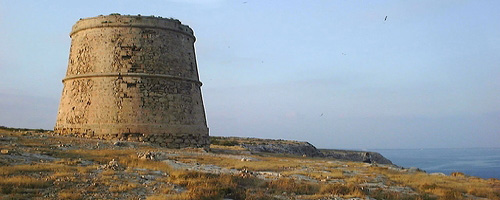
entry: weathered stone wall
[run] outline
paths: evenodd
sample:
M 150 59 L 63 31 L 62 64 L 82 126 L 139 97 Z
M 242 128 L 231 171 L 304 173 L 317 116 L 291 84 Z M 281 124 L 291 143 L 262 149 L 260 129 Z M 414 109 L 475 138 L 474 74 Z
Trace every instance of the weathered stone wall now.
M 209 143 L 206 121 L 196 63 L 194 45 L 195 39 L 192 29 L 176 20 L 153 17 L 109 15 L 83 19 L 75 24 L 70 35 L 72 39 L 67 73 L 63 81 L 64 85 L 54 132 L 61 134 L 71 134 L 77 136 L 107 139 L 115 139 L 153 142 L 168 147 L 207 147 Z

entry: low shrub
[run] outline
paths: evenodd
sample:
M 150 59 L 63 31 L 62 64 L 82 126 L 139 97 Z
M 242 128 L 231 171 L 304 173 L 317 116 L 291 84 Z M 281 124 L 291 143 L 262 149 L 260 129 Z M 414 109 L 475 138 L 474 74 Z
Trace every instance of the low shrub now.
M 302 182 L 298 182 L 292 179 L 283 178 L 281 179 L 273 180 L 266 183 L 265 187 L 273 190 L 278 193 L 282 193 L 285 192 L 289 193 L 293 193 L 301 195 L 305 194 L 306 195 L 316 194 L 319 190 L 320 188 L 318 184 L 308 183 Z
M 342 184 L 328 184 L 326 185 L 322 185 L 319 191 L 320 194 L 326 194 L 344 196 L 348 196 L 363 197 L 366 195 L 365 194 L 359 185 L 347 184 L 348 185 Z

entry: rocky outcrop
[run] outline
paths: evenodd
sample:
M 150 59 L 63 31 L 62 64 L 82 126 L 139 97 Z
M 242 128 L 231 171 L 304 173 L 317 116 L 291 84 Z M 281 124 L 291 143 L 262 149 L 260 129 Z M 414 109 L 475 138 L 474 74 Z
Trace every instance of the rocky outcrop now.
M 322 153 L 318 150 L 311 144 L 307 142 L 296 142 L 292 143 L 277 143 L 255 144 L 248 144 L 244 143 L 239 146 L 247 149 L 253 153 L 259 153 L 263 152 L 268 153 L 272 153 L 289 154 L 302 156 L 315 157 L 323 157 Z
M 369 163 L 388 164 L 393 164 L 390 160 L 384 157 L 379 153 L 375 152 L 362 151 L 344 150 L 337 150 L 323 149 L 319 151 L 323 154 L 324 157 L 350 161 L 365 162 Z
M 319 150 L 313 145 L 308 142 L 285 140 L 262 139 L 254 138 L 224 137 L 211 137 L 212 144 L 227 146 L 236 146 L 238 145 L 246 149 L 252 153 L 270 153 L 287 154 L 299 156 L 332 158 L 335 159 L 360 162 L 384 164 L 392 164 L 392 162 L 380 154 L 376 152 L 345 150 L 335 150 L 325 149 Z

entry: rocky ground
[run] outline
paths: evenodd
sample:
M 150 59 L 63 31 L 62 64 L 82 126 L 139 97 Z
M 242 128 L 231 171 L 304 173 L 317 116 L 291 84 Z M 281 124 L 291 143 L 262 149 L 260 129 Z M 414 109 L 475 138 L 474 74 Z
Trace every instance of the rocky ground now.
M 300 142 L 275 140 L 222 138 L 215 137 L 210 150 L 196 149 L 166 149 L 146 143 L 119 141 L 108 141 L 56 136 L 49 132 L 25 130 L 0 129 L 0 199 L 339 199 L 500 199 L 500 181 L 495 179 L 487 180 L 456 173 L 451 176 L 440 174 L 428 174 L 415 168 L 404 169 L 391 164 L 381 164 L 374 161 L 383 160 L 372 153 L 370 163 L 366 159 L 366 152 L 324 152 Z M 363 162 L 346 161 L 353 155 L 360 155 Z M 338 158 L 329 155 L 348 155 L 352 155 Z

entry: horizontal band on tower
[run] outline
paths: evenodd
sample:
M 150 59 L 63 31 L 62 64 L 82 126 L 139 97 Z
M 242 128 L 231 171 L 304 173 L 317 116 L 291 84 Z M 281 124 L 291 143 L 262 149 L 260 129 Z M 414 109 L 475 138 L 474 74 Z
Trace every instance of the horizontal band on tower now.
M 63 83 L 68 80 L 86 78 L 108 77 L 136 77 L 157 78 L 174 79 L 178 80 L 192 82 L 199 84 L 201 87 L 202 83 L 199 81 L 194 79 L 179 77 L 174 76 L 170 75 L 158 74 L 136 73 L 119 73 L 115 72 L 117 73 L 106 73 L 86 74 L 74 75 L 70 76 L 66 76 L 62 81 Z
M 176 32 L 190 37 L 193 39 L 193 42 L 196 41 L 196 37 L 193 35 L 189 33 L 182 30 L 178 30 L 173 28 L 160 27 L 151 25 L 141 25 L 121 24 L 115 24 L 109 25 L 111 24 L 107 24 L 105 25 L 100 25 L 85 27 L 74 30 L 70 33 L 70 37 L 71 37 L 78 32 L 89 29 L 100 28 L 113 28 L 117 27 L 132 28 L 145 28 L 158 29 Z

